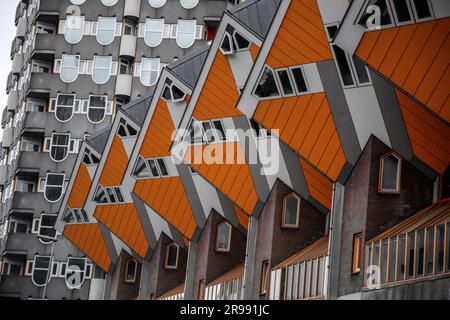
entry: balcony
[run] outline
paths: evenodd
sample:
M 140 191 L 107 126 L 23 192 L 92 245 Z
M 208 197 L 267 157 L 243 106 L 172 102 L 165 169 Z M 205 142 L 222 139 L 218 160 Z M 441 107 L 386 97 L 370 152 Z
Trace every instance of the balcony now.
M 18 90 L 11 90 L 8 96 L 7 103 L 7 110 L 14 113 L 19 105 L 19 94 Z
M 76 158 L 76 154 L 69 154 L 66 160 L 62 162 L 58 163 L 52 161 L 48 153 L 38 152 L 22 151 L 19 156 L 18 160 L 15 166 L 15 171 L 19 172 L 35 173 L 42 177 L 47 172 L 65 172 L 70 175 Z
M 6 184 L 7 180 L 7 175 L 8 169 L 7 165 L 0 165 L 0 186 L 4 186 Z
M 17 38 L 24 39 L 25 36 L 27 32 L 27 18 L 25 17 L 20 17 L 18 20 L 16 35 Z
M 60 35 L 56 34 L 43 34 L 40 33 L 36 34 L 32 50 L 31 50 L 29 58 L 52 62 L 53 64 L 55 52 L 58 48 L 57 49 L 58 43 L 58 39 L 61 39 Z M 64 50 L 61 47 L 60 51 Z
M 231 270 L 212 282 L 206 287 L 205 292 L 204 300 L 243 300 L 244 286 L 243 278 L 244 274 L 244 265 L 242 264 Z
M 126 17 L 130 17 L 134 18 L 139 19 L 140 14 L 141 0 L 125 0 L 124 15 Z
M 134 58 L 135 58 L 136 50 L 137 38 L 136 36 L 128 35 L 123 35 L 121 41 L 120 50 L 119 55 L 123 57 Z
M 40 242 L 38 238 L 35 234 L 27 233 L 9 233 L 7 237 L 6 250 L 8 252 L 22 252 L 26 247 L 27 255 L 28 260 L 32 258 L 36 252 L 42 252 L 44 245 Z
M 36 286 L 34 286 L 31 280 L 31 277 L 24 276 L 4 275 L 0 283 L 0 291 L 2 294 L 2 296 L 8 296 L 22 298 L 27 298 L 21 296 L 21 293 L 25 292 L 29 294 L 33 292 L 37 295 L 38 289 Z
M 130 97 L 132 88 L 132 83 L 133 79 L 131 75 L 120 74 L 117 77 L 115 93 L 118 96 L 125 96 Z
M 50 73 L 32 73 L 29 82 L 27 83 L 24 91 L 27 92 L 31 89 L 33 90 L 33 94 L 40 94 L 47 95 L 47 98 L 50 91 L 50 84 L 53 83 L 52 78 L 53 80 L 56 76 Z M 36 98 L 38 98 L 37 95 Z
M 13 201 L 12 206 L 12 210 L 17 209 L 36 209 L 37 211 L 37 208 L 36 208 L 39 204 L 46 203 L 46 201 L 44 198 L 43 193 L 31 192 L 15 192 Z
M 24 64 L 24 54 L 16 53 L 14 56 L 12 66 L 12 73 L 18 75 L 22 72 Z
M 14 141 L 14 132 L 13 127 L 7 127 L 3 129 L 3 141 L 2 146 L 4 149 L 8 149 L 10 148 Z

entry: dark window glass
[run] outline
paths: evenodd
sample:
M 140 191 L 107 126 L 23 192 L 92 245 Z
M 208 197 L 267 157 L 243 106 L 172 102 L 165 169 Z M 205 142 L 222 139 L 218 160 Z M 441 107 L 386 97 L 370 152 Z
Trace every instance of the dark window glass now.
M 443 262 L 444 256 L 444 241 L 445 229 L 445 225 L 440 225 L 437 227 L 436 240 L 436 273 L 440 273 L 443 272 L 444 264 L 444 260 Z
M 388 278 L 388 282 L 393 282 L 395 281 L 396 261 L 396 251 L 397 239 L 398 238 L 394 237 L 389 240 L 389 261 Z M 400 264 L 400 259 L 399 262 Z
M 124 200 L 123 196 L 119 187 L 115 187 L 114 190 L 119 202 L 122 203 L 124 202 Z
M 106 190 L 111 203 L 116 203 L 117 201 L 117 200 L 112 189 L 111 188 L 107 188 Z
M 394 0 L 396 1 L 392 1 L 397 18 L 400 23 L 411 21 L 411 15 L 408 6 L 407 0 Z
M 221 121 L 215 120 L 217 121 L 213 121 L 213 125 L 216 131 L 216 133 L 219 139 L 219 141 L 224 141 L 226 140 L 226 136 L 225 131 L 224 129 Z
M 161 175 L 164 177 L 169 175 L 164 159 L 159 159 L 157 160 L 161 173 Z
M 280 94 L 277 87 L 274 76 L 273 72 L 270 68 L 266 67 L 255 92 L 256 95 L 261 98 L 279 96 Z
M 427 0 L 414 0 L 414 4 L 416 9 L 417 17 L 419 19 L 423 19 L 431 17 L 431 10 L 430 8 Z
M 356 72 L 357 76 L 358 76 L 359 83 L 363 84 L 365 83 L 369 83 L 370 81 L 368 71 L 366 66 L 358 57 L 354 56 L 352 57 Z
M 367 11 L 368 8 L 373 5 L 379 8 L 381 26 L 388 25 L 390 25 L 392 22 L 389 12 L 388 7 L 386 0 L 369 0 L 365 10 L 359 21 L 360 25 L 366 28 L 368 27 L 368 21 L 370 25 L 374 26 L 373 25 L 377 19 L 375 19 L 375 15 L 377 11 L 371 10 Z
M 291 81 L 289 77 L 288 72 L 287 70 L 279 70 L 277 71 L 278 77 L 279 77 L 283 92 L 286 95 L 290 95 L 294 93 L 294 90 L 292 86 Z
M 171 91 L 170 87 L 169 86 L 165 86 L 162 97 L 167 101 L 171 101 L 172 100 Z
M 425 271 L 426 275 L 430 275 L 434 273 L 434 240 L 435 236 L 434 231 L 434 227 L 432 227 L 426 230 L 426 248 L 425 267 Z
M 127 262 L 126 276 L 125 280 L 128 282 L 134 282 L 136 278 L 137 266 L 137 262 L 134 260 L 132 259 Z
M 384 158 L 383 157 L 382 168 L 382 187 L 381 185 L 382 190 L 397 190 L 398 188 L 398 172 L 399 160 L 396 156 L 391 155 Z
M 172 91 L 173 99 L 177 101 L 180 100 L 184 99 L 185 93 L 180 89 L 177 86 L 173 85 L 172 87 Z
M 158 177 L 160 176 L 158 171 L 157 166 L 154 160 L 148 160 L 148 164 L 152 173 L 153 177 Z
M 293 68 L 291 69 L 292 75 L 293 75 L 297 90 L 300 93 L 306 92 L 308 91 L 305 79 L 303 73 L 302 69 L 299 67 L 297 68 Z
M 399 281 L 404 280 L 406 268 L 405 267 L 405 256 L 406 236 L 404 235 L 400 235 L 399 238 L 397 258 L 398 259 L 397 268 L 397 279 L 395 280 Z
M 215 138 L 214 133 L 212 129 L 211 125 L 209 121 L 204 121 L 206 122 L 202 122 L 203 129 L 208 143 L 210 143 L 215 142 Z
M 296 226 L 298 223 L 299 200 L 296 196 L 292 195 L 288 197 L 287 197 L 285 201 L 284 222 L 283 220 L 284 225 L 289 226 Z
M 407 278 L 412 278 L 414 275 L 414 265 L 415 245 L 415 232 L 409 232 L 407 236 L 407 264 L 406 262 L 407 268 Z
M 333 48 L 338 66 L 339 72 L 340 72 L 343 83 L 346 86 L 353 85 L 354 83 L 351 73 L 350 67 L 349 65 L 346 57 L 346 53 L 340 48 L 336 45 L 333 45 Z
M 325 29 L 327 29 L 328 36 L 330 40 L 333 40 L 335 35 L 336 34 L 338 30 L 338 26 L 336 25 L 332 25 L 334 26 L 329 26 Z
M 223 41 L 222 40 L 221 48 L 224 53 L 231 53 L 232 51 L 231 43 L 231 39 L 229 34 L 225 34 Z
M 424 230 L 422 230 L 417 232 L 417 248 L 416 267 L 416 276 L 423 275 L 424 271 Z
M 236 47 L 241 50 L 249 48 L 250 44 L 250 42 L 238 33 L 236 32 L 234 36 L 235 37 Z
M 143 159 L 143 158 L 139 157 L 134 172 L 134 176 L 138 178 L 140 178 L 151 177 L 144 160 Z
M 174 244 L 172 244 L 168 246 L 167 253 L 167 264 L 166 262 L 167 267 L 176 267 L 177 265 L 178 251 L 178 247 Z

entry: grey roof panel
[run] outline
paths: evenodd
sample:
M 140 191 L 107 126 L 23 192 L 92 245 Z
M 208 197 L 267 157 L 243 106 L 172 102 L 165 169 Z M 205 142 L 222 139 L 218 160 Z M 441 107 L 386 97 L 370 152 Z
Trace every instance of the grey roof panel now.
M 142 125 L 150 106 L 153 95 L 153 93 L 152 93 L 141 97 L 127 104 L 122 107 L 122 111 L 129 116 L 134 120 L 141 126 Z
M 90 137 L 86 141 L 100 153 L 103 153 L 104 150 L 111 130 L 111 127 L 107 127 L 94 136 Z
M 181 59 L 172 64 L 167 67 L 170 71 L 174 73 L 189 86 L 193 89 L 200 75 L 202 69 L 207 57 L 210 47 L 209 45 L 205 45 L 181 58 Z
M 263 39 L 265 38 L 268 32 L 281 0 L 250 0 L 245 2 L 228 10 L 230 14 L 231 14 Z

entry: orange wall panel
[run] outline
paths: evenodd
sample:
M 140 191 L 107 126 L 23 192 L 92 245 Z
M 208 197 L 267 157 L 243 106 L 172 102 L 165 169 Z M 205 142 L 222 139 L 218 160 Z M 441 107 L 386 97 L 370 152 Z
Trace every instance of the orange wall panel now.
M 403 116 L 410 141 L 413 149 L 414 155 L 442 175 L 450 164 L 450 127 L 445 124 L 434 115 L 427 111 L 406 95 L 398 90 L 396 90 L 397 97 Z
M 159 100 L 146 135 L 141 148 L 140 154 L 146 158 L 150 158 L 170 156 L 170 147 L 172 143 L 172 136 L 175 130 L 168 107 L 165 101 L 161 99 Z
M 195 231 L 196 226 L 196 222 L 188 199 L 181 181 L 180 177 L 171 177 L 169 178 L 138 180 L 134 189 L 134 193 L 138 196 L 150 207 L 162 217 L 180 231 L 186 238 L 191 239 Z
M 325 207 L 328 209 L 331 209 L 333 186 L 332 182 L 328 179 L 322 174 L 305 161 L 300 158 L 300 163 L 303 170 L 306 181 L 309 191 L 310 195 L 318 201 Z
M 112 186 L 117 186 L 121 184 L 124 175 L 128 164 L 128 157 L 126 152 L 121 138 L 116 135 L 112 144 L 111 148 L 108 153 L 108 157 L 102 170 L 101 176 L 99 182 L 103 187 Z
M 450 49 L 450 17 L 416 24 L 369 32 L 365 34 L 357 49 L 356 54 L 373 68 L 382 74 L 445 120 L 450 123 L 450 113 L 448 99 L 450 92 L 450 69 L 449 65 Z
M 134 204 L 122 204 L 118 205 L 97 205 L 94 216 L 108 228 L 113 233 L 118 237 L 142 258 L 145 257 L 149 248 L 149 244 L 144 231 Z M 136 236 L 144 242 L 139 243 L 136 241 L 130 241 Z
M 239 93 L 230 64 L 227 58 L 219 49 L 203 86 L 201 94 L 194 109 L 193 116 L 198 120 L 205 120 L 219 118 L 233 117 L 243 115 L 236 107 L 239 97 Z
M 273 68 L 279 68 L 288 66 L 304 64 L 327 60 L 331 60 L 332 56 L 328 41 L 316 0 L 299 0 L 295 1 L 291 1 L 290 5 L 279 30 L 266 62 Z
M 96 264 L 105 271 L 108 272 L 112 263 L 105 241 L 97 223 L 92 224 L 67 225 L 64 230 L 64 236 L 82 251 Z
M 85 164 L 81 163 L 79 168 L 69 197 L 68 204 L 69 208 L 82 208 L 85 202 L 88 195 L 91 184 L 91 179 L 87 168 Z
M 327 176 L 332 180 L 336 181 L 346 161 L 342 147 L 330 108 L 325 93 L 317 93 L 302 96 L 271 100 L 261 101 L 258 106 L 254 115 L 254 119 L 270 130 L 279 129 L 280 139 L 287 144 L 305 159 L 322 171 Z

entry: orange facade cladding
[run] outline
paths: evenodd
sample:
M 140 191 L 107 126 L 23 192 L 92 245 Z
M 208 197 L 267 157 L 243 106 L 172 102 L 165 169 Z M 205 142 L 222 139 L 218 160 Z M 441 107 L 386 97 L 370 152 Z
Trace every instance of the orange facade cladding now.
M 190 147 L 185 156 L 185 161 L 189 164 L 202 176 L 248 214 L 252 214 L 256 207 L 258 201 L 258 197 L 252 176 L 245 158 L 241 144 L 237 142 L 197 146 Z M 209 154 L 213 157 L 211 159 L 207 158 Z
M 247 214 L 238 207 L 236 206 L 234 206 L 236 215 L 238 219 L 240 225 L 246 230 L 248 230 L 249 223 L 249 219 Z
M 236 108 L 239 97 L 239 93 L 230 64 L 227 57 L 219 50 L 218 50 L 202 89 L 201 93 L 198 99 L 193 113 L 193 117 L 198 120 L 207 120 L 239 116 L 243 114 Z
M 106 245 L 105 240 L 97 223 L 90 224 L 84 224 L 66 225 L 64 231 L 64 236 L 75 245 L 83 252 L 97 265 L 105 271 L 108 272 L 112 262 Z
M 94 216 L 102 223 L 113 233 L 118 237 L 128 246 L 138 254 L 143 259 L 146 255 L 149 248 L 149 244 L 147 239 L 138 214 L 134 204 L 122 204 L 118 205 L 97 205 Z
M 311 196 L 322 204 L 327 209 L 331 210 L 332 196 L 333 190 L 333 186 L 332 182 L 308 163 L 302 159 L 300 159 L 300 163 L 303 170 L 308 189 Z
M 108 155 L 99 180 L 99 184 L 105 187 L 110 186 L 117 186 L 121 184 L 124 175 L 128 164 L 128 157 L 123 144 L 122 140 L 119 136 L 115 135 L 112 145 L 108 153 Z
M 87 198 L 91 184 L 91 179 L 87 168 L 85 164 L 81 163 L 79 168 L 72 188 L 70 194 L 68 202 L 68 207 L 73 208 L 83 208 L 85 202 Z
M 270 100 L 265 100 L 260 102 L 253 117 L 257 121 L 270 130 L 279 129 L 280 139 L 291 147 L 333 181 L 336 181 L 346 161 L 343 150 L 333 117 L 331 113 L 327 98 L 324 93 L 318 93 L 301 96 Z
M 180 177 L 169 177 L 171 178 L 150 179 L 137 181 L 133 192 L 142 199 L 145 203 L 179 231 L 187 238 L 191 241 L 197 226 L 190 204 Z
M 415 156 L 435 170 L 437 172 L 442 175 L 448 167 L 450 162 L 450 127 L 442 122 L 440 119 L 422 107 L 406 95 L 398 90 L 396 90 L 397 97 L 403 116 L 405 122 L 406 128 L 412 147 Z
M 141 148 L 140 153 L 144 158 L 151 158 L 169 156 L 171 155 L 170 151 L 170 147 L 172 143 L 172 136 L 175 130 L 174 125 L 169 110 L 165 101 L 161 99 L 159 99 Z
M 260 47 L 259 47 L 253 43 L 252 42 L 250 49 L 250 53 L 252 57 L 253 62 L 255 62 L 259 53 L 260 49 Z
M 449 66 L 450 48 L 450 18 L 437 20 L 371 32 L 365 34 L 357 49 L 356 54 L 373 68 L 432 110 L 446 121 L 450 123 L 450 70 Z
M 291 2 L 266 61 L 267 64 L 273 68 L 280 68 L 295 65 L 299 65 L 333 59 L 328 40 L 325 32 L 323 23 L 316 0 L 296 0 Z

